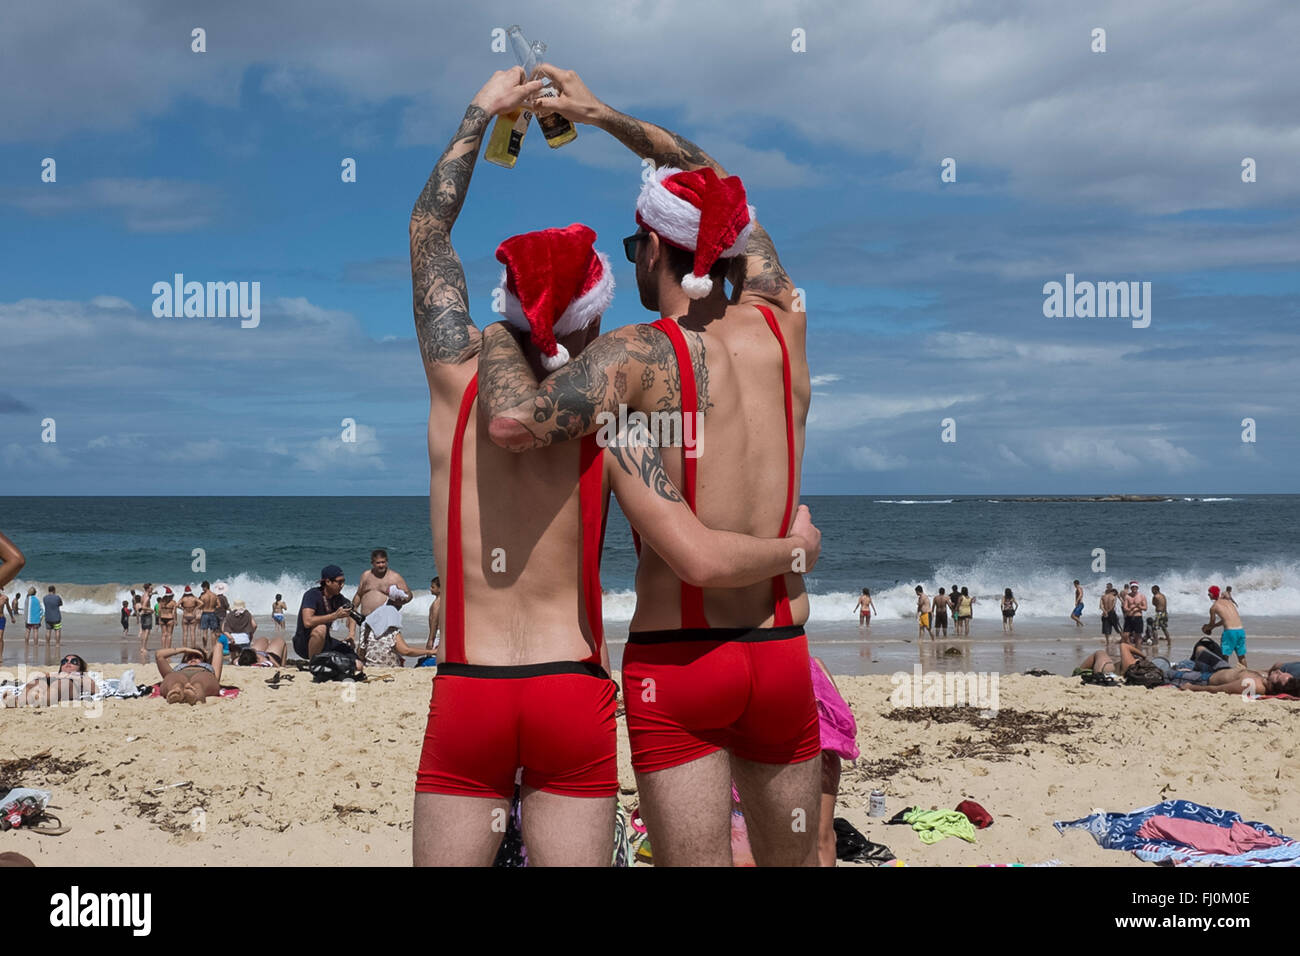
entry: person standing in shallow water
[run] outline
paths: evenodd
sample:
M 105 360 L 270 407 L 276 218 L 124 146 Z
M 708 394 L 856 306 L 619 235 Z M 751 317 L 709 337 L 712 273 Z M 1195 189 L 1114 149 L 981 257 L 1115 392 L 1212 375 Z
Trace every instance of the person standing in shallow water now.
M 869 589 L 864 587 L 860 598 L 856 607 L 859 617 L 859 627 L 865 627 L 870 625 L 870 619 L 872 614 L 875 610 Z
M 934 632 L 942 632 L 942 636 L 946 638 L 948 634 L 948 610 L 952 603 L 944 588 L 940 588 L 938 594 L 934 599 L 934 616 L 932 628 Z
M 1014 634 L 1014 616 L 1018 608 L 1018 604 L 1014 598 L 1012 590 L 1006 587 L 1001 603 L 1001 608 L 1004 633 Z
M 1071 616 L 1071 620 L 1075 623 L 1077 628 L 1083 628 L 1082 616 L 1084 609 L 1084 592 L 1079 580 L 1077 579 L 1073 581 L 1074 591 L 1074 607 Z

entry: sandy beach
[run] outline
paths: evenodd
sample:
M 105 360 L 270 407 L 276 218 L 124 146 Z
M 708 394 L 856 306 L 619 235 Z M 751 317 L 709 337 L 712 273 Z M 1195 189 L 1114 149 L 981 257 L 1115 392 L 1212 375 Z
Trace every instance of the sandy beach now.
M 222 676 L 242 689 L 238 697 L 193 707 L 167 705 L 159 699 L 107 700 L 99 707 L 0 711 L 6 730 L 0 750 L 0 787 L 31 786 L 51 790 L 55 812 L 72 831 L 56 838 L 19 831 L 0 834 L 0 849 L 22 852 L 41 865 L 130 866 L 410 865 L 412 785 L 427 711 L 431 675 L 428 670 L 378 670 L 367 684 L 313 684 L 306 672 L 278 670 L 232 668 Z M 1066 865 L 1145 866 L 1129 853 L 1102 850 L 1083 832 L 1056 833 L 1052 821 L 1082 817 L 1095 808 L 1125 812 L 1176 796 L 1235 811 L 1294 837 L 1300 824 L 1300 701 L 1245 701 L 1236 696 L 1080 685 L 1076 678 L 1001 676 L 997 716 L 986 721 L 972 708 L 899 709 L 890 705 L 896 686 L 887 675 L 836 678 L 858 718 L 861 759 L 844 770 L 838 813 L 911 866 L 1060 861 Z M 875 786 L 886 790 L 889 815 L 906 806 L 947 809 L 968 798 L 983 805 L 996 821 L 970 844 L 953 837 L 927 847 L 910 829 L 867 816 L 868 795 Z M 624 727 L 619 720 L 622 802 L 637 802 Z M 155 667 L 135 667 L 137 683 L 157 680 Z M 111 664 L 91 668 L 116 677 L 125 668 Z

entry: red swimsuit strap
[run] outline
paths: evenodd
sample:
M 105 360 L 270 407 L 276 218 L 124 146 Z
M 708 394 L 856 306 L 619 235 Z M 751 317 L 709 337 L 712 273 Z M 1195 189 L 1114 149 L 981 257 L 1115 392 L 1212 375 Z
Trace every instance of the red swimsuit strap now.
M 787 489 L 784 513 L 779 535 L 783 537 L 788 533 L 794 505 L 794 492 L 796 472 L 796 457 L 793 412 L 792 371 L 787 344 L 772 311 L 766 307 L 757 306 L 780 345 L 782 355 L 784 404 L 786 425 L 787 453 Z M 793 621 L 784 576 L 773 577 L 774 607 L 774 624 L 779 627 L 792 625 Z
M 688 416 L 695 416 L 698 412 L 698 396 L 693 366 L 684 336 L 674 319 L 665 316 L 651 325 L 667 335 L 673 348 L 678 365 L 681 390 L 682 435 L 684 440 L 688 431 L 686 422 Z M 681 628 L 706 628 L 710 626 L 705 615 L 702 589 L 681 582 Z M 687 504 L 692 512 L 696 512 L 696 486 L 697 458 L 688 452 L 693 451 L 693 444 L 691 448 L 683 447 L 683 493 Z M 694 437 L 699 431 L 697 422 L 688 432 Z
M 445 618 L 443 641 L 443 660 L 447 663 L 465 663 L 465 608 L 461 508 L 464 440 L 478 388 L 476 374 L 467 386 L 461 402 L 453 435 L 449 473 Z M 604 527 L 603 502 L 603 451 L 593 435 L 582 439 L 579 492 L 582 535 L 582 580 L 588 621 L 594 640 L 594 650 L 586 661 L 600 665 L 603 634 L 600 564 Z
M 770 309 L 758 306 L 781 349 L 787 453 L 787 486 L 785 506 L 779 536 L 784 536 L 788 533 L 793 511 L 796 461 L 793 412 L 792 372 L 788 348 L 780 327 Z M 685 416 L 698 412 L 698 397 L 692 363 L 684 336 L 674 319 L 664 318 L 653 324 L 667 335 L 672 343 L 679 368 L 682 392 L 683 433 L 685 434 Z M 705 628 L 709 626 L 703 610 L 703 590 L 683 583 L 681 627 L 686 628 Z M 774 608 L 774 626 L 792 626 L 793 620 L 784 576 L 776 576 L 772 581 Z M 690 509 L 696 512 L 696 457 L 683 455 L 683 493 Z
M 453 435 L 449 474 L 447 533 L 446 595 L 444 607 L 443 662 L 452 663 L 466 663 L 464 643 L 465 629 L 465 611 L 461 511 L 461 496 L 464 438 L 471 411 L 478 392 L 477 373 L 468 384 L 462 398 Z
M 603 641 L 602 594 L 600 571 L 600 561 L 603 548 L 604 528 L 603 497 L 603 449 L 598 444 L 594 434 L 582 439 L 581 447 L 579 492 L 582 542 L 582 583 L 588 622 L 594 642 L 594 649 L 587 662 L 600 665 Z

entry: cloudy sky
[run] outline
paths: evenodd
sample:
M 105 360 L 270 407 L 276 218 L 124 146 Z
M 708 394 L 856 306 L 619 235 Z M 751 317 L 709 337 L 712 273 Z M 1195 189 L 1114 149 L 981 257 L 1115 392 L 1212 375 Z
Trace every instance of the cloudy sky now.
M 740 175 L 807 303 L 814 390 L 804 481 L 806 493 L 1291 492 L 1300 458 L 1300 387 L 1296 377 L 1300 242 L 1300 63 L 1294 55 L 1300 8 L 1291 1 L 1043 4 L 1032 0 L 914 0 L 908 3 L 637 0 L 521 5 L 413 0 L 110 4 L 9 3 L 0 48 L 0 486 L 4 494 L 422 494 L 427 487 L 425 385 L 412 332 L 406 226 L 411 206 L 474 91 L 510 58 L 492 51 L 492 29 L 518 22 L 609 103 L 684 133 Z M 620 290 L 605 327 L 646 320 L 618 250 L 639 184 L 639 160 L 595 129 L 553 152 L 533 127 L 514 171 L 480 163 L 454 241 L 465 262 L 477 319 L 489 321 L 495 245 L 510 233 L 584 220 L 615 259 Z M 261 325 L 245 330 L 237 319 L 154 318 L 152 286 L 178 273 L 188 280 L 261 282 Z M 1045 318 L 1043 285 L 1076 280 L 1151 283 L 1151 325 L 1135 329 L 1127 318 Z M 956 182 L 940 182 L 943 159 L 956 160 Z M 357 182 L 341 182 L 341 162 L 356 160 Z M 193 28 L 206 30 L 206 53 L 191 51 Z M 1243 418 L 1255 420 L 1256 442 L 1242 442 Z M 956 442 L 941 442 L 943 420 L 955 421 Z M 1242 182 L 1243 159 L 1254 159 L 1256 182 Z M 42 182 L 44 159 L 55 160 L 56 182 Z M 355 442 L 341 441 L 345 418 L 356 422 Z M 1095 29 L 1105 29 L 1105 52 L 1093 52 Z

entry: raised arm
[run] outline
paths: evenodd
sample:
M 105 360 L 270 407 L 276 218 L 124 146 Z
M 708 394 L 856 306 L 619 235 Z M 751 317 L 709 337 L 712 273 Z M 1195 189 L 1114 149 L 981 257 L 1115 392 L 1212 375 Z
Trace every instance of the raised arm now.
M 524 451 L 596 432 L 606 420 L 604 412 L 616 417 L 620 404 L 630 409 L 644 409 L 645 395 L 657 384 L 666 397 L 659 401 L 666 412 L 680 407 L 680 380 L 670 342 L 663 333 L 644 325 L 627 326 L 598 337 L 572 361 L 539 383 L 521 345 L 521 333 L 501 322 L 486 329 L 479 361 L 479 413 L 489 417 L 489 433 L 494 443 L 513 451 Z
M 607 132 L 641 158 L 651 160 L 657 167 L 668 166 L 689 170 L 710 166 L 721 178 L 730 175 L 717 161 L 697 145 L 683 137 L 656 124 L 621 113 L 596 98 L 575 72 L 545 64 L 539 69 L 563 91 L 556 97 L 545 99 L 545 111 L 559 112 L 572 121 L 594 126 Z M 789 312 L 793 307 L 794 286 L 781 264 L 771 237 L 763 227 L 756 222 L 744 255 L 737 258 L 729 277 L 735 289 L 735 301 L 739 303 L 757 299 Z
M 413 292 L 413 304 L 416 333 L 427 371 L 440 364 L 458 365 L 477 353 L 481 338 L 469 315 L 468 297 L 462 265 L 450 241 L 450 232 L 462 208 L 483 135 L 493 115 L 512 111 L 541 87 L 541 80 L 523 83 L 523 70 L 517 67 L 507 71 L 498 71 L 471 101 L 458 128 L 427 181 L 411 213 L 409 233 Z
M 707 528 L 688 507 L 664 469 L 660 450 L 651 444 L 618 442 L 608 445 L 610 484 L 627 518 L 649 547 L 661 556 L 680 580 L 695 587 L 712 588 L 744 587 L 792 571 L 800 551 L 804 559 L 798 564 L 810 571 L 820 553 L 820 533 L 812 523 L 808 507 L 800 505 L 787 538 L 763 538 Z
M 19 548 L 4 534 L 0 532 L 0 588 L 4 587 L 14 580 L 25 565 L 25 557 Z

